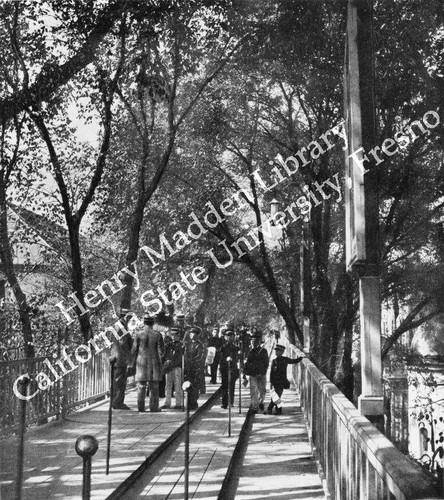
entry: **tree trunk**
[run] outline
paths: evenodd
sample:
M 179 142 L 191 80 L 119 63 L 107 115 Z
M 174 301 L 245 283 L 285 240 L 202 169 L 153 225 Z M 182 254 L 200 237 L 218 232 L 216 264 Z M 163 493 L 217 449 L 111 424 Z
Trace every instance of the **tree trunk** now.
M 83 273 L 79 237 L 79 224 L 71 218 L 70 220 L 67 219 L 69 235 L 71 255 L 71 266 L 72 264 L 71 274 L 72 288 L 82 306 L 87 309 L 84 300 L 83 277 Z M 82 314 L 78 310 L 78 316 L 81 332 L 84 342 L 87 342 L 92 336 L 89 312 Z
M 143 195 L 141 192 L 140 194 L 133 212 L 132 221 L 132 225 L 130 226 L 128 238 L 128 246 L 126 260 L 126 266 L 134 272 L 132 265 L 137 259 L 140 245 L 140 233 L 142 225 L 145 205 L 143 201 Z M 131 309 L 132 297 L 132 289 L 134 278 L 126 273 L 122 280 L 125 287 L 122 292 L 121 301 L 121 309 Z
M 204 285 L 203 292 L 203 299 L 199 305 L 195 313 L 195 317 L 197 324 L 203 327 L 205 323 L 206 311 L 209 303 L 212 297 L 212 291 L 215 277 L 216 273 L 216 266 L 212 261 L 208 269 L 208 278 Z
M 296 318 L 295 313 L 287 303 L 286 299 L 280 294 L 278 289 L 274 287 L 267 287 L 267 288 L 275 304 L 278 311 L 284 320 L 288 331 L 289 342 L 295 346 L 298 340 L 302 348 L 304 342 L 303 331 L 300 326 Z
M 355 315 L 355 310 L 353 300 L 353 281 L 351 275 L 345 271 L 343 283 L 343 295 L 345 299 L 345 308 L 339 329 L 342 330 L 342 342 L 338 342 L 337 355 L 340 361 L 337 363 L 333 381 L 349 400 L 353 402 L 354 388 L 354 375 L 352 361 L 353 330 L 353 326 Z
M 25 294 L 21 288 L 14 269 L 13 257 L 11 249 L 8 231 L 8 222 L 5 185 L 2 178 L 0 182 L 0 255 L 3 266 L 3 270 L 14 295 L 18 308 L 24 342 L 25 358 L 31 358 L 35 357 L 35 351 L 33 341 L 32 327 L 29 315 L 29 307 L 27 303 L 27 299 Z

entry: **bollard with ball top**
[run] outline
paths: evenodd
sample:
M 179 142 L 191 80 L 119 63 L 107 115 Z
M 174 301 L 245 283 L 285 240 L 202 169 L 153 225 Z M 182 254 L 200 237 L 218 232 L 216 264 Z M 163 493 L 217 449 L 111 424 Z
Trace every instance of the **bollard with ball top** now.
M 78 455 L 83 458 L 83 479 L 82 500 L 90 500 L 91 482 L 91 458 L 96 452 L 98 448 L 98 443 L 97 439 L 93 436 L 89 435 L 83 435 L 78 438 L 75 444 L 75 449 Z
M 232 378 L 231 367 L 232 359 L 231 357 L 227 357 L 228 369 L 228 436 L 231 437 L 231 403 L 232 405 L 231 396 L 231 376 Z
M 182 387 L 185 395 L 185 457 L 185 468 L 184 475 L 185 487 L 184 500 L 188 500 L 189 484 L 189 395 L 192 385 L 189 381 L 184 382 Z

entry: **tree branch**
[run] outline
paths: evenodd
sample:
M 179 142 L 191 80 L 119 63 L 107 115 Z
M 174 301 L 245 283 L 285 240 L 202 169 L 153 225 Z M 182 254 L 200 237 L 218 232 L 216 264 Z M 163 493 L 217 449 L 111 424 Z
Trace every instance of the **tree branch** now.
M 388 338 L 384 344 L 381 353 L 383 359 L 387 354 L 390 349 L 405 332 L 411 329 L 419 326 L 426 321 L 437 315 L 441 311 L 436 310 L 421 318 L 414 320 L 415 316 L 417 316 L 432 300 L 428 297 L 419 302 L 415 307 L 406 317 L 396 329 Z
M 7 97 L 0 100 L 0 115 L 6 122 L 19 113 L 27 110 L 31 103 L 30 96 L 32 96 L 32 102 L 38 104 L 49 99 L 60 87 L 70 81 L 71 78 L 94 60 L 96 51 L 105 36 L 110 30 L 115 22 L 119 17 L 126 7 L 126 2 L 116 2 L 104 9 L 98 17 L 96 25 L 90 32 L 85 41 L 76 54 L 63 64 L 56 66 L 44 66 L 34 82 L 29 86 L 29 90 L 25 88 Z
M 233 48 L 212 73 L 203 81 L 196 94 L 192 99 L 188 105 L 184 110 L 178 119 L 176 123 L 176 128 L 178 128 L 183 121 L 194 106 L 206 88 L 215 78 L 222 70 L 228 62 L 232 56 L 244 42 L 248 38 L 249 34 L 245 34 L 236 44 Z

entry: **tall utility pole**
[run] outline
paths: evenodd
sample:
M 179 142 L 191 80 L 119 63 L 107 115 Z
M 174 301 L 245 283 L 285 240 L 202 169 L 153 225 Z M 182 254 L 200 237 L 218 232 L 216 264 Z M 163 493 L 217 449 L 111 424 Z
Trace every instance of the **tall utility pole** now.
M 381 350 L 381 302 L 380 297 L 378 181 L 377 167 L 371 155 L 366 155 L 376 144 L 376 123 L 374 97 L 374 63 L 372 38 L 373 0 L 348 0 L 346 56 L 344 75 L 344 101 L 345 115 L 348 138 L 348 148 L 346 158 L 346 255 L 348 270 L 358 273 L 359 279 L 361 354 L 362 391 L 358 401 L 361 414 L 380 424 L 382 420 L 383 410 L 383 396 Z

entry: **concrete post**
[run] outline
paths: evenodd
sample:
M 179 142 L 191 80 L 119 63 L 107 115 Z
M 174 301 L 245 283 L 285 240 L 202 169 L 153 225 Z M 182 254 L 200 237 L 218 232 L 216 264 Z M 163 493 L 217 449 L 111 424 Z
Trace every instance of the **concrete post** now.
M 346 124 L 348 137 L 348 150 L 346 156 L 346 178 L 348 189 L 346 189 L 346 241 L 347 267 L 359 275 L 362 390 L 358 403 L 360 412 L 369 418 L 380 428 L 383 424 L 383 396 L 381 350 L 381 321 L 379 251 L 379 236 L 378 165 L 372 157 L 366 164 L 365 170 L 361 168 L 354 151 L 370 151 L 376 144 L 377 139 L 374 94 L 374 70 L 373 39 L 373 2 L 364 0 L 349 0 L 347 22 L 347 46 L 344 83 Z
M 382 373 L 381 350 L 381 312 L 379 282 L 379 277 L 360 277 L 359 283 L 360 289 L 360 318 L 361 340 L 361 362 L 362 390 L 358 400 L 358 406 L 361 414 L 368 416 L 383 415 L 383 396 Z

